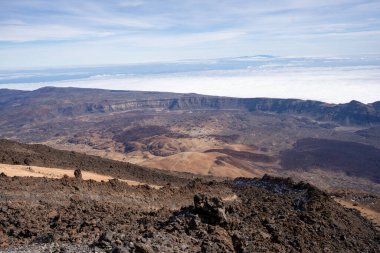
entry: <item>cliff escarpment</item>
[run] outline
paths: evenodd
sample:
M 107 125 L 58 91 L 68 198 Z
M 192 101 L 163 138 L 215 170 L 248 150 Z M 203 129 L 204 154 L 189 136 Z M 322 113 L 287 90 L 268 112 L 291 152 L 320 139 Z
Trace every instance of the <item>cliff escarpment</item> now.
M 347 125 L 367 125 L 380 123 L 380 108 L 379 103 L 365 104 L 355 101 L 345 104 L 330 104 L 317 101 L 293 99 L 251 98 L 237 98 L 208 96 L 193 94 L 181 94 L 148 92 L 116 91 L 70 88 L 53 88 L 49 87 L 33 91 L 20 91 L 0 90 L 0 101 L 1 107 L 0 112 L 5 116 L 13 120 L 22 117 L 27 121 L 48 119 L 63 116 L 77 116 L 92 113 L 104 113 L 151 109 L 152 110 L 243 110 L 254 112 L 299 114 L 312 117 L 316 120 L 332 121 Z

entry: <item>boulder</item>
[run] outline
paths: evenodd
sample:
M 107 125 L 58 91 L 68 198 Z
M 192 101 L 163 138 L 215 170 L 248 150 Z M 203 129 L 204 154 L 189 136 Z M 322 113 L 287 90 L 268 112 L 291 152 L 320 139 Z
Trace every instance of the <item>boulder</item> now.
M 75 178 L 80 179 L 82 179 L 82 173 L 80 169 L 76 169 L 74 172 L 74 174 Z
M 202 222 L 213 225 L 222 225 L 227 223 L 227 217 L 225 212 L 225 208 L 224 204 L 220 198 L 216 197 L 209 198 L 203 194 L 198 194 L 194 196 L 194 210 L 196 214 L 198 214 L 202 221 Z

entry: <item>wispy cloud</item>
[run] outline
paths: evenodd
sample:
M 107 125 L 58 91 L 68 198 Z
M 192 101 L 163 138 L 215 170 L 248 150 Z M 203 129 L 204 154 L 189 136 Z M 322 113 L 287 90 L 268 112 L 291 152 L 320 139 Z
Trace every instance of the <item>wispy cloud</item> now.
M 0 37 L 2 41 L 15 42 L 41 41 L 64 40 L 90 38 L 103 37 L 108 36 L 113 34 L 111 32 L 91 31 L 86 29 L 82 29 L 69 26 L 57 25 L 38 25 L 16 24 L 7 24 L 0 28 L 1 32 Z
M 4 55 L 15 65 L 22 60 L 15 53 L 13 58 L 9 53 L 22 49 L 23 53 L 32 57 L 36 50 L 42 53 L 41 57 L 51 58 L 55 54 L 53 65 L 67 64 L 66 60 L 73 64 L 69 56 L 59 59 L 62 51 L 72 55 L 71 59 L 88 57 L 88 63 L 118 63 L 125 59 L 139 61 L 159 58 L 163 55 L 170 59 L 191 56 L 195 58 L 203 57 L 225 56 L 258 53 L 285 54 L 293 55 L 298 54 L 325 54 L 379 53 L 380 43 L 380 2 L 376 0 L 336 0 L 332 1 L 302 0 L 265 1 L 225 0 L 185 0 L 181 1 L 167 0 L 162 1 L 150 0 L 99 0 L 87 1 L 65 0 L 30 0 L 26 1 L 2 1 L 0 11 L 0 56 Z M 96 59 L 85 52 L 93 53 L 98 44 Z M 136 57 L 136 49 L 140 50 L 140 56 Z M 91 50 L 87 48 L 90 44 Z

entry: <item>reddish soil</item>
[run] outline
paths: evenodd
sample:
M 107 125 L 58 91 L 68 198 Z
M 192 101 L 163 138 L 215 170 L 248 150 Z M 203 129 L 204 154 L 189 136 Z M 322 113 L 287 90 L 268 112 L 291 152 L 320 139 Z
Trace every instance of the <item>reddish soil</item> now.
M 35 144 L 35 145 L 23 144 L 7 140 L 0 140 L 0 163 L 19 165 L 31 165 L 45 167 L 51 167 L 67 169 L 74 169 L 78 168 L 83 170 L 111 176 L 116 178 L 147 182 L 148 183 L 159 185 L 163 185 L 169 183 L 178 185 L 187 183 L 188 179 L 185 178 L 191 178 L 192 176 L 188 174 L 162 171 L 149 169 L 144 167 L 128 163 L 111 160 L 70 151 L 57 150 L 44 145 Z
M 244 151 L 238 151 L 230 149 L 211 149 L 204 152 L 216 152 L 229 155 L 235 158 L 257 162 L 272 163 L 276 161 L 277 160 L 273 157 L 263 154 L 255 153 Z

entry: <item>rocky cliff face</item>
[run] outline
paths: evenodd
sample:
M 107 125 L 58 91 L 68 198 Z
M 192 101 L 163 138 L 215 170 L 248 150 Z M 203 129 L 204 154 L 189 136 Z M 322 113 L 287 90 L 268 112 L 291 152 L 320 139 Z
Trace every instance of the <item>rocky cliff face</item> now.
M 313 117 L 317 120 L 332 121 L 338 122 L 347 125 L 367 125 L 380 123 L 380 102 L 369 104 L 363 104 L 357 101 L 352 101 L 346 104 L 329 104 L 316 101 L 292 99 L 248 98 L 236 98 L 208 96 L 193 94 L 180 94 L 140 92 L 120 91 L 115 92 L 104 90 L 65 88 L 44 88 L 34 91 L 27 92 L 23 91 L 0 90 L 0 101 L 1 107 L 0 112 L 12 118 L 19 117 L 38 119 L 45 119 L 63 116 L 75 116 L 90 113 L 105 113 L 122 111 L 148 109 L 171 110 L 215 110 L 224 109 L 247 110 L 253 112 L 259 112 L 282 113 L 306 115 Z M 12 108 L 11 112 L 8 110 Z
M 108 104 L 93 104 L 87 106 L 87 111 L 96 112 L 104 112 L 123 111 L 141 109 L 154 109 L 177 110 L 215 110 L 224 109 L 247 110 L 253 112 L 260 112 L 283 113 L 308 115 L 314 117 L 318 120 L 333 121 L 348 125 L 354 124 L 357 125 L 366 125 L 380 123 L 380 110 L 371 104 L 363 104 L 357 101 L 353 101 L 347 104 L 333 105 L 315 101 L 309 101 L 290 99 L 281 99 L 259 98 L 246 99 L 219 97 L 193 96 L 179 98 L 155 100 L 141 100 L 129 101 L 124 103 Z

